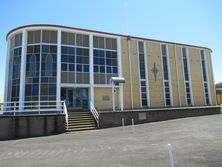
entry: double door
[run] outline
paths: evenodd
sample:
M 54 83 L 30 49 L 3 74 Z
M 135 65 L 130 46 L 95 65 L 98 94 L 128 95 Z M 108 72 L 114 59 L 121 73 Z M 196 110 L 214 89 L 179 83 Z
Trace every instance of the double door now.
M 69 111 L 86 110 L 88 110 L 88 88 L 77 88 L 73 89 L 65 89 L 64 91 L 65 95 L 65 99 L 67 107 Z

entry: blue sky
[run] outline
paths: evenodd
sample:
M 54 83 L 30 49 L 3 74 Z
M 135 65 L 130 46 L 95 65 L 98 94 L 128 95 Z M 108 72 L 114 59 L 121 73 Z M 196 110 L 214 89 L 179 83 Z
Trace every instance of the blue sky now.
M 31 0 L 0 0 L 0 75 L 0 95 L 3 95 L 4 87 L 6 48 L 6 44 L 5 37 L 8 31 L 16 27 L 24 25 L 41 23 L 46 24 L 56 24 L 102 31 L 124 34 L 126 34 L 125 13 L 128 13 L 128 25 L 130 35 L 184 43 L 209 47 L 213 49 L 212 57 L 214 69 L 215 82 L 222 82 L 222 26 L 222 1 L 218 0 L 166 0 L 168 1 L 160 0 L 88 0 Z M 125 6 L 127 6 L 127 12 L 125 12 Z

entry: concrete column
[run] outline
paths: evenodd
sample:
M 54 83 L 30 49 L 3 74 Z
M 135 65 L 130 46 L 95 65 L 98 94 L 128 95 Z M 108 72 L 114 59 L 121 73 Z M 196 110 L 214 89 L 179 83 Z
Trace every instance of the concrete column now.
M 212 102 L 212 99 L 210 85 L 209 75 L 208 62 L 209 64 L 207 57 L 206 52 L 204 49 L 204 53 L 205 65 L 207 80 L 207 86 L 209 98 L 209 103 L 211 106 Z
M 121 43 L 121 39 L 122 38 L 118 37 L 117 42 L 117 47 L 118 63 L 118 76 L 121 77 L 122 77 L 122 58 Z M 122 112 L 124 108 L 124 101 L 123 88 L 123 84 L 120 84 L 120 87 L 118 92 L 119 94 L 119 107 L 121 110 Z
M 56 91 L 56 95 L 57 107 L 60 103 L 60 100 L 64 100 L 62 99 L 61 98 L 61 30 L 58 30 L 57 33 L 57 78 Z M 58 110 L 58 107 L 57 108 Z
M 10 76 L 9 77 L 10 65 L 10 41 L 8 38 L 7 43 L 7 52 L 6 57 L 7 55 L 6 60 L 5 75 L 5 80 L 4 95 L 4 102 L 8 102 L 9 92 L 8 93 L 9 86 L 8 88 L 9 84 Z
M 212 104 L 215 105 L 217 104 L 216 91 L 215 85 L 214 74 L 212 63 L 212 56 L 210 51 L 209 54 L 209 59 L 210 63 L 209 61 L 211 69 L 211 74 L 209 75 L 212 75 L 213 82 L 212 80 L 213 84 L 213 88 L 214 92 L 212 93 L 214 93 L 214 97 L 212 99 Z M 214 103 L 213 101 L 214 99 Z M 212 94 L 211 95 L 212 97 Z
M 24 106 L 24 102 L 25 88 L 25 79 L 26 65 L 26 61 L 27 45 L 27 32 L 28 31 L 24 30 L 22 32 L 22 45 L 21 60 L 20 76 L 20 83 L 19 98 L 19 106 L 22 106 L 18 108 L 21 110 L 25 109 L 23 108 L 25 107 L 21 107 Z
M 89 59 L 90 75 L 90 88 L 89 92 L 90 90 L 90 95 L 89 102 L 93 104 L 94 106 L 94 78 L 93 63 L 93 34 L 90 34 L 89 37 Z

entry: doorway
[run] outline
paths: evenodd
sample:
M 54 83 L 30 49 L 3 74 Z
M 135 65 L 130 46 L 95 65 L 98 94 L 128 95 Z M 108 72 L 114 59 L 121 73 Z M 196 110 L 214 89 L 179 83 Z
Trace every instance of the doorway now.
M 89 107 L 88 98 L 89 98 L 88 93 L 88 88 L 62 88 L 61 92 L 61 96 L 62 100 L 65 100 L 66 102 L 67 107 L 68 111 L 88 111 Z

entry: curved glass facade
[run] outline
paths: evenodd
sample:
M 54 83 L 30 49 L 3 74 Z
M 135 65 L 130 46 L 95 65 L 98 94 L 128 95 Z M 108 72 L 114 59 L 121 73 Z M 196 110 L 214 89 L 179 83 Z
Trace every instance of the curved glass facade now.
M 107 85 L 111 76 L 118 76 L 117 38 L 100 37 L 92 34 L 91 43 L 90 45 L 90 34 L 84 33 L 61 30 L 51 28 L 49 29 L 31 29 L 33 28 L 22 31 L 21 33 L 13 35 L 9 38 L 10 40 L 10 85 L 8 86 L 9 96 L 7 101 L 54 101 L 66 98 L 65 92 L 70 88 L 70 84 L 73 90 L 76 84 L 85 89 L 88 95 L 88 88 L 94 84 Z M 19 93 L 23 92 L 22 99 L 19 99 Z M 22 35 L 26 35 L 24 37 L 25 41 L 22 44 Z M 90 76 L 91 74 L 94 79 L 90 81 Z M 23 69 L 24 71 L 23 75 L 19 75 Z M 91 66 L 90 63 L 90 59 L 93 60 Z M 25 67 L 21 70 L 21 65 Z M 79 96 L 75 97 L 78 101 Z M 20 83 L 24 83 L 21 86 Z M 90 68 L 92 73 L 90 73 Z

